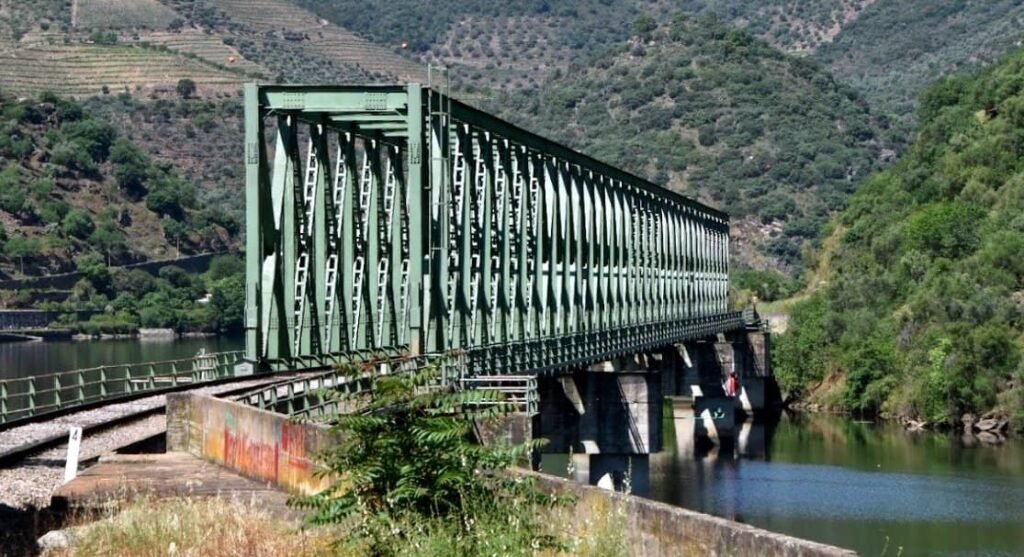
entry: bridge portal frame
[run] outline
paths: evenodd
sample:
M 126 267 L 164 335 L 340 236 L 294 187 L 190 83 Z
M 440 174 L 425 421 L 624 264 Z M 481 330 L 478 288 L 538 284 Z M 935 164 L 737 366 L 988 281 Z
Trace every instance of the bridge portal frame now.
M 246 355 L 264 370 L 318 367 L 381 356 L 461 353 L 467 374 L 539 372 L 567 368 L 743 327 L 741 314 L 728 312 L 728 215 L 539 136 L 417 84 L 402 86 L 261 86 L 245 86 L 247 245 Z

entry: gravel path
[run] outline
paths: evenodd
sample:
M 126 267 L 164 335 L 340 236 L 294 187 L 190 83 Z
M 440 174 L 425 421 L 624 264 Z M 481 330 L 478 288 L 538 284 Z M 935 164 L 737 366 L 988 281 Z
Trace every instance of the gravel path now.
M 8 468 L 0 468 L 0 504 L 19 509 L 31 506 L 42 508 L 48 506 L 51 492 L 62 482 L 67 449 L 65 444 L 36 453 Z M 67 435 L 71 426 L 89 427 L 148 410 L 156 411 L 165 405 L 165 395 L 155 395 L 150 397 L 70 414 L 49 421 L 23 425 L 0 433 L 0 452 L 59 434 Z M 86 461 L 166 431 L 166 415 L 159 413 L 124 422 L 110 428 L 83 434 L 80 461 Z M 257 387 L 270 383 L 296 377 L 299 375 L 280 375 L 212 386 L 187 391 L 212 395 Z

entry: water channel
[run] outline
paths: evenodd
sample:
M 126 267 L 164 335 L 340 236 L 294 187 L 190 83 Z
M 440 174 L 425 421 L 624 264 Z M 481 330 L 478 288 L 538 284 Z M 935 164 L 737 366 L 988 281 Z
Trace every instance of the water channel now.
M 0 379 L 10 379 L 106 365 L 173 360 L 193 357 L 202 348 L 209 353 L 244 349 L 244 337 L 211 337 L 204 338 L 162 339 L 156 340 L 126 339 L 82 341 L 25 342 L 0 343 Z
M 929 433 L 909 434 L 896 425 L 867 423 L 836 416 L 783 416 L 775 423 L 746 424 L 732 448 L 696 449 L 680 429 L 693 426 L 690 421 L 667 419 L 663 452 L 632 463 L 634 494 L 807 539 L 853 549 L 866 556 L 909 557 L 1024 556 L 1024 441 L 1011 441 L 1000 446 L 968 445 L 958 436 Z M 567 475 L 568 460 L 565 455 L 547 455 L 541 464 L 546 472 Z M 595 478 L 582 478 L 579 469 L 587 467 L 586 456 L 574 455 L 577 480 L 596 482 Z

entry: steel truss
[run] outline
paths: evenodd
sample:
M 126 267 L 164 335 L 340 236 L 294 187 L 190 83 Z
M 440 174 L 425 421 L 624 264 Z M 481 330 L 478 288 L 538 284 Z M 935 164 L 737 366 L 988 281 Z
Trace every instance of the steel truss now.
M 511 125 L 415 83 L 407 86 L 334 87 L 246 86 L 247 249 L 247 356 L 267 369 L 323 366 L 369 354 L 412 354 L 463 353 L 467 374 L 531 373 L 565 368 L 744 327 L 741 314 L 727 312 L 729 224 L 725 214 Z

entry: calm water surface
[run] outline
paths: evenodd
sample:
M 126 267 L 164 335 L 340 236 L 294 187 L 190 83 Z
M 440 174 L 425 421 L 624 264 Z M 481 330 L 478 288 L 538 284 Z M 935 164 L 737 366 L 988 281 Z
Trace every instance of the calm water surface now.
M 105 365 L 169 360 L 193 357 L 202 347 L 209 353 L 244 349 L 244 337 L 216 337 L 163 340 L 141 340 L 137 339 L 11 343 L 0 343 L 0 379 L 16 378 Z
M 999 446 L 965 445 L 959 437 L 935 434 L 908 434 L 897 426 L 857 422 L 839 417 L 816 416 L 803 418 L 784 417 L 776 424 L 747 425 L 735 447 L 727 449 L 695 450 L 684 430 L 693 423 L 685 420 L 667 420 L 664 452 L 633 465 L 635 475 L 648 475 L 633 482 L 639 495 L 792 535 L 852 549 L 866 556 L 1024 556 L 1024 443 L 1016 441 Z M 544 469 L 555 474 L 568 463 L 564 457 L 545 458 Z

